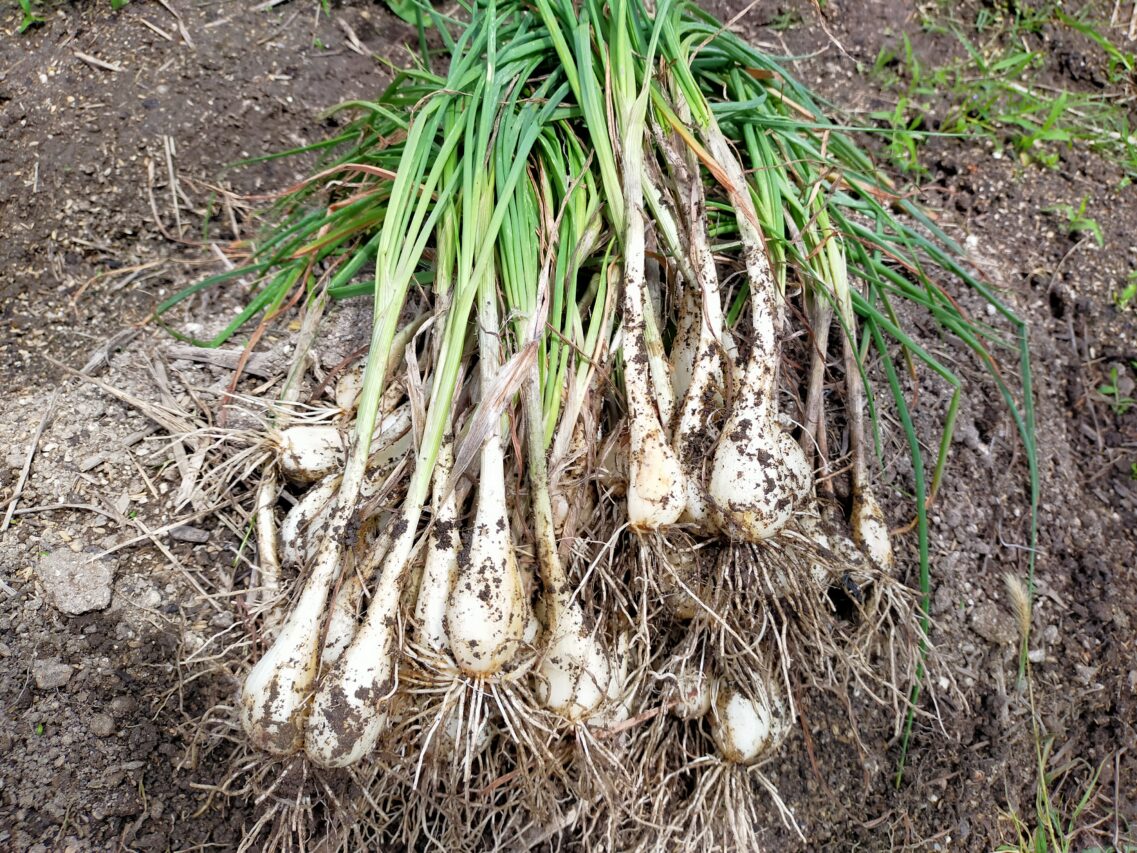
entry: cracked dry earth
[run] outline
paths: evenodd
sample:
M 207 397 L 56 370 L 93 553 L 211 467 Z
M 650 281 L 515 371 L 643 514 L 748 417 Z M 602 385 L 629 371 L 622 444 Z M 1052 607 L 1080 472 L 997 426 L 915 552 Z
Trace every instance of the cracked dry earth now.
M 137 407 L 66 371 L 80 369 L 139 400 L 199 413 L 230 381 L 227 366 L 194 361 L 160 329 L 139 325 L 158 301 L 217 265 L 207 245 L 251 232 L 245 207 L 222 204 L 214 186 L 253 196 L 282 188 L 302 176 L 308 163 L 291 159 L 226 170 L 223 164 L 319 139 L 333 123 L 322 112 L 339 100 L 373 94 L 386 79 L 386 68 L 352 44 L 399 63 L 410 32 L 377 3 L 333 2 L 330 17 L 299 0 L 259 11 L 242 2 L 134 2 L 117 14 L 105 3 L 48 4 L 45 25 L 18 36 L 15 3 L 0 5 L 0 444 L 0 508 L 19 498 L 0 550 L 0 850 L 233 850 L 258 813 L 253 797 L 219 795 L 230 749 L 197 736 L 196 721 L 210 708 L 232 702 L 240 672 L 209 661 L 245 640 L 239 594 L 248 570 L 239 553 L 243 531 L 196 513 L 210 508 L 179 493 L 194 447 L 173 448 L 164 430 Z M 1031 326 L 1042 477 L 1041 519 L 1032 658 L 1039 714 L 1057 752 L 1052 768 L 1072 763 L 1054 793 L 1077 801 L 1092 769 L 1101 768 L 1079 849 L 1134 843 L 1137 821 L 1137 658 L 1135 650 L 1137 535 L 1137 408 L 1121 414 L 1094 392 L 1115 368 L 1131 390 L 1137 353 L 1134 313 L 1116 311 L 1110 296 L 1136 266 L 1137 201 L 1116 168 L 1080 151 L 1063 151 L 1059 169 L 1024 167 L 991 147 L 947 138 L 928 144 L 926 198 L 1002 296 Z M 962 375 L 966 394 L 945 484 L 932 511 L 935 643 L 958 681 L 959 695 L 939 690 L 939 721 L 918 722 L 901 789 L 891 787 L 899 752 L 891 722 L 868 702 L 806 708 L 815 761 L 807 761 L 799 732 L 770 773 L 815 848 L 987 850 L 1014 837 L 1006 814 L 1033 815 L 1034 770 L 1029 708 L 1016 687 L 1016 633 L 1002 575 L 1026 572 L 1027 502 L 1024 461 L 1011 420 L 977 364 L 917 322 L 916 335 Z M 753 40 L 801 57 L 794 72 L 854 116 L 890 103 L 861 69 L 906 32 L 931 62 L 953 49 L 943 37 L 916 31 L 914 4 L 891 0 L 827 3 L 825 20 L 806 2 L 758 2 L 739 25 Z M 886 443 L 882 487 L 894 525 L 903 524 L 913 476 L 898 442 Z M 207 330 L 236 309 L 241 294 L 223 291 L 188 303 L 173 320 L 186 331 Z M 1103 249 L 1066 236 L 1048 208 L 1084 199 L 1103 230 Z M 921 387 L 917 426 L 931 445 L 948 393 L 930 381 Z M 1044 48 L 1085 61 L 1054 63 L 1055 83 L 1093 85 L 1061 74 L 1095 60 L 1089 46 L 1055 37 Z M 288 357 L 288 329 L 268 333 L 258 350 L 265 376 Z M 913 536 L 897 541 L 906 580 L 915 585 Z M 771 810 L 771 846 L 793 846 Z M 802 22 L 784 33 L 767 27 L 789 11 Z M 21 476 L 32 445 L 36 451 L 25 483 Z M 713 9 L 727 19 L 742 6 Z

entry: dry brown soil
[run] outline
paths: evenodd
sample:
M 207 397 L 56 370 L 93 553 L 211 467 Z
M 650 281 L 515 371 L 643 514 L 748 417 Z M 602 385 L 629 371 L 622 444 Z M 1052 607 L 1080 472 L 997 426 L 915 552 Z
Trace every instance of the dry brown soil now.
M 0 508 L 8 504 L 40 422 L 45 424 L 15 518 L 0 545 L 0 850 L 232 850 L 261 808 L 246 791 L 212 792 L 228 768 L 230 741 L 196 738 L 194 722 L 211 706 L 231 702 L 238 680 L 200 659 L 241 640 L 240 609 L 198 591 L 199 577 L 223 595 L 241 577 L 240 532 L 205 520 L 178 534 L 145 535 L 172 522 L 179 477 L 166 443 L 136 408 L 67 376 L 55 362 L 79 368 L 116 334 L 142 321 L 158 299 L 193 280 L 209 254 L 197 241 L 232 238 L 229 212 L 219 208 L 202 234 L 213 184 L 252 194 L 281 188 L 303 174 L 304 162 L 279 161 L 226 171 L 231 161 L 316 140 L 328 129 L 322 111 L 341 99 L 372 95 L 387 77 L 383 64 L 349 49 L 343 23 L 376 55 L 400 61 L 408 31 L 375 2 L 333 2 L 330 20 L 313 0 L 292 0 L 264 12 L 237 0 L 136 2 L 115 14 L 106 2 L 49 3 L 47 24 L 18 36 L 16 3 L 0 3 Z M 1117 365 L 1131 390 L 1137 358 L 1136 312 L 1117 312 L 1110 298 L 1137 266 L 1137 193 L 1115 167 L 1080 151 L 1063 151 L 1058 168 L 1026 167 L 989 145 L 948 138 L 928 144 L 924 197 L 1002 295 L 1030 323 L 1042 481 L 1037 601 L 1031 649 L 1040 724 L 1053 742 L 1054 795 L 1061 804 L 1079 799 L 1093 770 L 1101 770 L 1074 849 L 1137 843 L 1137 568 L 1137 408 L 1120 415 L 1094 391 Z M 806 707 L 815 760 L 807 761 L 799 733 L 772 774 L 815 849 L 989 850 L 1014 837 L 1008 813 L 1034 821 L 1035 747 L 1028 704 L 1016 685 L 1016 631 L 1002 575 L 1026 572 L 1027 504 L 1024 459 L 1011 421 L 977 364 L 922 322 L 918 335 L 962 375 L 967 392 L 946 483 L 932 510 L 935 642 L 961 691 L 937 690 L 939 719 L 918 722 L 901 787 L 891 786 L 900 751 L 889 718 L 855 695 L 850 707 Z M 906 31 L 926 64 L 958 54 L 958 42 L 918 31 L 915 4 L 897 0 L 829 1 L 824 20 L 808 2 L 758 2 L 740 26 L 756 41 L 802 57 L 794 72 L 852 115 L 889 106 L 891 97 L 861 71 Z M 157 356 L 170 339 L 148 326 L 92 373 L 142 399 L 194 409 L 195 388 L 219 388 L 227 373 Z M 1098 52 L 1066 33 L 1048 33 L 1033 46 L 1047 51 L 1053 83 L 1093 91 Z M 1047 208 L 1082 201 L 1103 229 L 1104 249 L 1069 236 Z M 899 443 L 887 446 L 884 489 L 898 513 L 912 480 Z M 929 382 L 916 409 L 923 437 L 934 442 L 947 395 Z M 239 293 L 195 301 L 176 318 L 182 325 L 234 310 Z M 913 536 L 900 540 L 906 582 L 916 584 Z M 784 33 L 766 27 L 787 11 L 801 22 Z M 261 349 L 280 357 L 288 342 L 268 336 Z M 175 219 L 169 164 L 173 163 L 181 190 Z M 59 594 L 56 577 L 83 579 Z M 232 216 L 248 232 L 241 209 Z

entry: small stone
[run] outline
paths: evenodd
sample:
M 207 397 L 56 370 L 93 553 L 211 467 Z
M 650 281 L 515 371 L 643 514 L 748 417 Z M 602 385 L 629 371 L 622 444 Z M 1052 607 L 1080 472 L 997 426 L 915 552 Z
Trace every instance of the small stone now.
M 210 620 L 211 627 L 222 628 L 226 628 L 231 626 L 234 621 L 234 617 L 232 613 L 228 611 L 223 611 L 216 613 Z
M 33 663 L 33 677 L 37 687 L 42 690 L 55 689 L 65 686 L 70 680 L 74 671 L 70 665 L 62 663 L 57 660 L 38 660 Z
M 938 584 L 933 599 L 933 613 L 939 615 L 947 613 L 954 608 L 955 603 L 952 591 L 947 585 Z
M 1097 674 L 1097 668 L 1085 665 L 1079 663 L 1075 663 L 1075 670 L 1079 679 L 1083 684 L 1088 686 Z
M 80 472 L 85 473 L 91 470 L 104 462 L 106 457 L 101 453 L 96 453 L 86 457 L 79 462 L 78 468 Z
M 110 704 L 110 711 L 113 716 L 117 718 L 122 718 L 131 714 L 136 707 L 136 703 L 133 697 L 124 694 L 113 699 Z
M 168 837 L 163 833 L 155 832 L 139 836 L 133 841 L 133 846 L 141 850 L 153 850 L 158 851 L 164 849 L 168 846 Z
M 975 608 L 970 618 L 971 625 L 976 634 L 991 643 L 998 645 L 1005 645 L 1014 642 L 1017 636 L 1016 628 L 1011 617 L 1004 612 L 999 606 L 992 602 L 988 602 L 979 605 Z
M 171 539 L 196 544 L 203 544 L 209 542 L 209 532 L 200 528 L 187 525 L 181 525 L 173 527 L 169 531 L 169 535 Z
M 105 559 L 92 559 L 89 554 L 75 553 L 68 548 L 54 550 L 40 558 L 37 568 L 37 574 L 49 597 L 60 611 L 73 615 L 106 608 L 111 600 L 114 577 L 114 563 Z
M 111 716 L 106 714 L 101 713 L 93 716 L 89 725 L 90 731 L 97 737 L 104 738 L 109 737 L 115 733 L 116 727 L 115 723 Z

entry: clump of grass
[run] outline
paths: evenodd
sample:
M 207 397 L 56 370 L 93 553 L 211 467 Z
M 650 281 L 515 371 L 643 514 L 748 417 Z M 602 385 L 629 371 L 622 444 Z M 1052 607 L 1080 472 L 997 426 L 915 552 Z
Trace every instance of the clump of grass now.
M 1051 768 L 1054 742 L 1053 736 L 1036 741 L 1035 792 L 1033 821 L 1029 821 L 1021 814 L 1009 812 L 1000 816 L 1011 825 L 1015 841 L 1002 843 L 995 849 L 1000 853 L 1036 853 L 1041 850 L 1062 853 L 1077 850 L 1102 849 L 1087 846 L 1078 839 L 1087 831 L 1086 823 L 1089 811 L 1100 792 L 1099 778 L 1104 765 L 1096 768 L 1081 759 L 1076 759 L 1057 768 Z M 1073 778 L 1076 789 L 1067 797 L 1061 797 L 1055 792 Z M 1082 778 L 1077 781 L 1078 770 Z
M 45 19 L 37 15 L 33 7 L 33 0 L 19 0 L 22 17 L 17 29 L 18 33 L 24 33 L 30 28 L 44 23 Z M 125 7 L 131 0 L 108 0 L 113 11 L 117 11 Z
M 1083 759 L 1064 760 L 1059 766 L 1053 767 L 1055 738 L 1044 731 L 1035 702 L 1033 677 L 1028 657 L 1024 675 L 1031 716 L 1031 730 L 1035 751 L 1035 793 L 1033 826 L 1019 813 L 1009 812 L 1002 815 L 1014 831 L 1015 839 L 996 848 L 999 853 L 1033 853 L 1037 851 L 1054 851 L 1060 853 L 1078 849 L 1093 849 L 1077 845 L 1078 836 L 1087 828 L 1083 825 L 1089 809 L 1099 793 L 1099 780 L 1104 764 L 1095 768 Z M 1005 585 L 1016 619 L 1022 654 L 1025 658 L 1029 643 L 1032 614 L 1030 593 L 1021 579 L 1009 574 L 1004 576 Z M 1082 770 L 1082 781 L 1077 781 L 1073 797 L 1061 799 L 1056 793 L 1068 780 L 1075 777 Z
M 1027 8 L 1014 4 L 1014 14 L 1000 14 L 985 6 L 969 25 L 953 18 L 954 9 L 941 9 L 924 18 L 925 30 L 954 37 L 965 55 L 940 66 L 928 66 L 916 52 L 906 34 L 899 48 L 882 50 L 871 69 L 876 78 L 899 95 L 895 109 L 872 116 L 889 130 L 885 140 L 892 159 L 903 171 L 919 176 L 925 173 L 918 154 L 929 134 L 950 134 L 985 140 L 1013 151 L 1025 165 L 1057 166 L 1062 148 L 1080 146 L 1098 153 L 1121 166 L 1128 181 L 1137 175 L 1137 140 L 1130 125 L 1125 87 L 1137 62 L 1137 55 L 1126 52 L 1107 37 L 1105 27 L 1087 18 L 1071 16 L 1057 4 L 1045 3 Z M 1046 27 L 1084 35 L 1101 53 L 1104 82 L 1115 92 L 1091 93 L 1046 85 L 1040 81 L 1048 56 L 1041 34 Z
M 762 770 L 793 733 L 800 691 L 862 687 L 906 719 L 905 748 L 923 683 L 931 583 L 926 510 L 943 476 L 962 387 L 957 376 L 903 329 L 897 305 L 923 313 L 974 353 L 1004 396 L 1028 448 L 1031 508 L 1038 504 L 1026 326 L 961 262 L 959 250 L 915 204 L 901 196 L 787 70 L 689 3 L 538 1 L 534 7 L 510 1 L 464 6 L 460 21 L 416 4 L 409 12 L 438 31 L 448 68 L 406 68 L 374 101 L 345 104 L 356 116 L 337 137 L 304 150 L 327 150 L 330 160 L 271 211 L 279 223 L 256 242 L 235 247 L 242 264 L 163 301 L 159 317 L 211 287 L 252 280 L 247 308 L 204 346 L 218 346 L 254 320 L 253 342 L 289 305 L 302 304 L 310 331 L 328 300 L 369 299 L 372 319 L 367 358 L 328 402 L 311 398 L 313 424 L 280 425 L 270 447 L 294 449 L 267 462 L 257 494 L 257 541 L 274 583 L 254 596 L 261 652 L 241 691 L 240 722 L 254 746 L 306 768 L 354 767 L 378 839 L 413 846 L 429 838 L 457 850 L 531 837 L 534 817 L 557 833 L 577 825 L 597 848 L 648 849 L 660 838 L 677 848 L 751 848 L 762 820 L 752 795 L 766 794 L 791 827 L 795 822 Z M 910 490 L 916 516 L 917 599 L 893 574 L 896 557 L 880 499 L 884 490 Z M 948 385 L 952 395 L 935 459 L 925 461 L 913 421 L 911 384 L 922 370 Z M 873 475 L 888 408 L 896 414 L 912 458 L 913 481 L 882 488 Z M 982 324 L 963 314 L 947 286 L 971 287 L 995 312 Z M 274 498 L 288 477 L 304 511 L 278 521 Z M 286 394 L 305 386 L 305 346 L 299 346 Z M 325 467 L 297 474 L 287 460 L 311 457 Z

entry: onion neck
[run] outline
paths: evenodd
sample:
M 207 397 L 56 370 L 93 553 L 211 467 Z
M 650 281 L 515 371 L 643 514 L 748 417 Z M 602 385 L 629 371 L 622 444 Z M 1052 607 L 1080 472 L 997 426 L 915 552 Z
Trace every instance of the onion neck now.
M 537 381 L 535 374 L 524 393 L 528 438 L 527 442 L 530 491 L 539 570 L 546 593 L 544 604 L 546 628 L 549 634 L 553 633 L 563 611 L 563 601 L 567 594 L 568 579 L 559 557 L 550 497 L 546 458 L 542 440 L 542 413 Z

